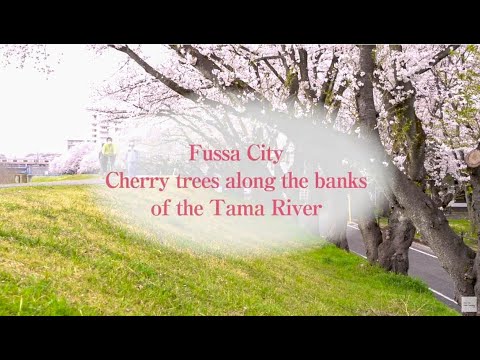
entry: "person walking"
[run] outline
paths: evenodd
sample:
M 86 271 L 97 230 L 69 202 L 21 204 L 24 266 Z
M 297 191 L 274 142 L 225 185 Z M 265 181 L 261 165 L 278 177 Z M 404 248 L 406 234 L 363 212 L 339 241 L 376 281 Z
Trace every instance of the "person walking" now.
M 125 161 L 127 169 L 128 177 L 132 177 L 136 176 L 138 160 L 138 152 L 135 148 L 135 147 L 134 143 L 130 143 L 127 151 L 125 157 Z
M 106 175 L 107 169 L 107 159 L 105 155 L 103 153 L 103 146 L 106 144 L 104 143 L 103 142 L 100 150 L 99 153 L 99 159 L 101 175 L 104 176 Z
M 113 141 L 111 137 L 107 137 L 107 142 L 103 145 L 102 150 L 103 157 L 104 155 L 106 159 L 106 171 L 107 173 L 114 170 L 115 161 L 116 155 L 117 153 L 115 144 L 113 144 Z

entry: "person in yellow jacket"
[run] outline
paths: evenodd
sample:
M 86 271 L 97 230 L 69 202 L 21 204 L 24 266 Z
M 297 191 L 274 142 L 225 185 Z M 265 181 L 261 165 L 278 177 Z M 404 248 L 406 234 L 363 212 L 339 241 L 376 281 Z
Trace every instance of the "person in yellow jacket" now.
M 103 146 L 102 149 L 102 153 L 106 160 L 106 165 L 107 173 L 111 171 L 113 171 L 117 152 L 116 146 L 113 142 L 112 138 L 108 136 L 107 141 Z

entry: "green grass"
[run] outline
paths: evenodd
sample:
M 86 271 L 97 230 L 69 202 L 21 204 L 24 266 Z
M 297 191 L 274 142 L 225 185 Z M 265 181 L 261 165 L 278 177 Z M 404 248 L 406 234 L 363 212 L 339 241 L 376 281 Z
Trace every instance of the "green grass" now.
M 476 236 L 475 234 L 471 232 L 471 225 L 469 220 L 467 219 L 449 219 L 449 224 L 453 230 L 464 238 L 464 242 L 475 250 L 477 249 L 477 241 Z
M 379 226 L 382 228 L 384 228 L 388 226 L 388 218 L 384 217 L 380 217 L 378 220 Z
M 56 181 L 77 180 L 82 180 L 98 178 L 99 176 L 100 175 L 88 174 L 76 174 L 72 175 L 68 175 L 50 176 L 35 176 L 32 178 L 32 182 L 50 182 Z
M 158 245 L 127 229 L 119 222 L 107 219 L 102 211 L 94 202 L 88 186 L 59 186 L 0 190 L 0 315 L 457 315 L 435 298 L 421 281 L 409 277 L 387 273 L 377 267 L 372 267 L 359 257 L 330 246 L 314 247 L 289 253 L 251 257 L 238 257 L 202 254 Z
M 448 219 L 449 225 L 458 235 L 463 236 L 464 241 L 466 245 L 470 246 L 473 250 L 477 251 L 477 242 L 476 235 L 471 232 L 471 227 L 469 219 Z M 383 217 L 379 218 L 379 224 L 381 228 L 388 226 L 388 219 Z M 420 235 L 417 231 L 415 237 L 418 241 L 420 239 Z

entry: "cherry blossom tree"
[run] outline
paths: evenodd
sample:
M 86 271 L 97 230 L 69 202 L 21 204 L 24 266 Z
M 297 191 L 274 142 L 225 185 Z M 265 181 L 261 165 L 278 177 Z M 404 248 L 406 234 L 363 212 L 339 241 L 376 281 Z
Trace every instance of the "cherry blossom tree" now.
M 426 180 L 425 158 L 426 154 L 426 136 L 422 120 L 418 114 L 424 108 L 417 101 L 417 87 L 421 85 L 425 78 L 429 79 L 431 74 L 427 69 L 431 69 L 448 56 L 452 50 L 459 46 L 414 46 L 404 47 L 400 45 L 378 46 L 374 51 L 376 68 L 373 75 L 374 92 L 378 122 L 375 126 L 378 130 L 384 145 L 388 152 L 395 160 L 396 165 L 413 181 L 425 190 Z M 372 262 L 378 261 L 380 265 L 389 270 L 406 274 L 409 268 L 408 257 L 408 250 L 415 236 L 415 229 L 411 220 L 403 214 L 394 197 L 389 197 L 390 206 L 389 227 L 383 237 L 373 216 L 367 216 L 360 219 L 359 226 L 366 242 L 368 259 Z M 365 76 L 361 71 L 358 77 L 361 85 Z
M 190 130 L 188 136 L 193 133 L 199 134 L 211 144 L 218 143 L 219 138 L 234 144 L 248 144 L 260 134 L 263 140 L 275 138 L 272 134 L 282 132 L 295 144 L 297 154 L 307 153 L 308 143 L 302 135 L 319 125 L 346 130 L 351 126 L 351 116 L 346 116 L 355 109 L 352 105 L 342 107 L 343 99 L 352 98 L 353 92 L 349 88 L 354 76 L 354 58 L 357 48 L 350 46 L 288 45 L 207 45 L 133 46 L 114 44 L 108 48 L 124 53 L 128 61 L 123 67 L 129 69 L 128 82 L 121 75 L 116 85 L 109 85 L 100 91 L 103 98 L 121 100 L 109 109 L 100 103 L 96 106 L 113 115 L 123 111 L 133 114 L 151 113 L 174 118 L 182 127 Z M 342 230 L 333 232 L 331 237 L 340 247 L 347 248 L 346 233 L 346 220 L 343 225 L 331 227 Z M 253 118 L 256 125 L 252 127 L 247 120 Z M 297 165 L 304 163 L 297 155 Z M 137 65 L 136 70 L 131 71 L 131 64 Z M 345 218 L 348 211 L 344 207 Z
M 441 45 L 402 45 L 356 46 L 287 44 L 281 45 L 141 45 L 112 44 L 92 47 L 108 56 L 109 50 L 126 55 L 116 77 L 99 91 L 97 104 L 92 109 L 111 117 L 127 117 L 150 114 L 167 118 L 178 125 L 175 131 L 177 141 L 191 142 L 191 136 L 212 143 L 248 144 L 252 139 L 274 139 L 276 133 L 285 133 L 297 154 L 307 154 L 320 128 L 331 128 L 371 143 L 375 150 L 373 167 L 386 167 L 388 176 L 377 185 L 383 189 L 390 205 L 389 227 L 385 235 L 381 232 L 373 212 L 362 215 L 359 221 L 369 260 L 393 271 L 408 273 L 408 250 L 416 230 L 427 241 L 455 282 L 457 296 L 480 294 L 480 284 L 477 280 L 480 259 L 450 228 L 442 209 L 461 187 L 471 188 L 472 213 L 480 214 L 480 177 L 477 169 L 468 169 L 464 162 L 464 154 L 478 146 L 480 126 L 478 120 L 478 73 L 479 59 L 477 46 Z M 348 248 L 344 224 L 332 224 L 331 240 L 341 247 Z M 318 166 L 314 157 L 297 157 L 294 166 Z
M 52 73 L 55 65 L 59 63 L 60 59 L 56 56 L 53 57 L 46 44 L 0 44 L 0 66 L 14 66 L 17 68 L 22 69 L 26 66 L 30 66 L 34 69 L 46 75 L 47 76 Z
M 379 261 L 387 268 L 404 273 L 408 270 L 408 251 L 416 227 L 427 240 L 455 281 L 458 294 L 472 294 L 476 279 L 473 270 L 473 252 L 465 246 L 449 227 L 438 201 L 434 201 L 425 193 L 429 180 L 434 180 L 434 185 L 439 186 L 448 174 L 459 172 L 458 178 L 465 177 L 460 165 L 446 166 L 438 152 L 451 153 L 450 149 L 445 147 L 446 132 L 439 136 L 439 126 L 448 128 L 459 109 L 457 103 L 464 104 L 460 98 L 470 96 L 460 85 L 452 86 L 452 79 L 461 78 L 455 68 L 463 64 L 452 54 L 459 50 L 465 52 L 465 47 L 453 46 L 382 46 L 371 48 L 286 45 L 258 47 L 225 45 L 213 46 L 171 46 L 163 50 L 172 55 L 166 63 L 155 65 L 148 62 L 140 49 L 133 49 L 126 45 L 112 45 L 111 48 L 124 53 L 158 83 L 165 86 L 170 95 L 207 106 L 220 112 L 224 111 L 240 116 L 251 104 L 268 115 L 273 112 L 286 116 L 277 116 L 275 126 L 280 130 L 288 128 L 287 123 L 293 118 L 297 120 L 322 113 L 326 114 L 324 123 L 347 132 L 355 128 L 356 119 L 363 127 L 363 132 L 378 134 L 384 152 L 396 159 L 396 165 L 389 168 L 393 175 L 386 184 L 392 192 L 390 199 L 392 210 L 389 233 L 383 238 L 373 217 L 362 220 L 360 226 L 367 244 L 374 234 L 372 261 Z M 295 132 L 285 131 L 296 145 L 301 147 L 302 139 L 295 139 Z M 316 126 L 310 123 L 298 121 L 298 126 Z M 450 86 L 449 91 L 442 90 L 442 81 Z M 463 125 L 457 131 L 467 131 L 468 125 Z M 453 162 L 462 160 L 448 157 Z
M 81 143 L 74 146 L 65 153 L 60 156 L 55 158 L 49 165 L 49 173 L 56 174 L 66 174 L 89 173 L 93 173 L 98 171 L 98 148 L 92 143 L 87 142 L 85 143 Z
M 480 287 L 477 278 L 479 261 L 475 254 L 449 226 L 445 215 L 437 206 L 431 198 L 424 193 L 422 187 L 414 180 L 394 166 L 387 166 L 389 174 L 386 183 L 394 196 L 400 209 L 426 239 L 444 267 L 450 274 L 455 284 L 456 292 L 456 297 L 479 295 Z M 360 71 L 366 74 L 364 81 L 358 92 L 357 102 L 359 111 L 359 120 L 364 132 L 364 136 L 377 145 L 377 157 L 388 156 L 384 146 L 376 129 L 378 123 L 374 98 L 373 80 L 376 67 L 375 60 L 375 46 L 360 46 Z M 413 69 L 409 71 L 419 71 Z

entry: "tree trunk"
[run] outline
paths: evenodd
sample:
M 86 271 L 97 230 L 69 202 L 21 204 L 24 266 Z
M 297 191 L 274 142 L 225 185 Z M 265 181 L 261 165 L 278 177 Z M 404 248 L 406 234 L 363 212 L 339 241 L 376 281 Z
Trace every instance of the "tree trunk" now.
M 363 216 L 359 218 L 358 224 L 365 244 L 367 260 L 372 264 L 377 263 L 378 259 L 378 250 L 383 240 L 382 233 L 378 224 L 377 223 L 375 218 L 372 212 L 371 216 Z
M 480 222 L 480 167 L 475 167 L 477 168 L 470 169 L 470 179 L 472 190 L 470 197 L 471 203 L 471 220 L 476 233 Z
M 348 240 L 347 242 L 346 231 L 346 225 L 343 223 L 341 224 L 337 222 L 333 223 L 331 227 L 327 236 L 327 241 L 344 250 L 349 251 Z
M 472 189 L 470 197 L 471 203 L 471 221 L 474 232 L 477 236 L 477 253 L 475 261 L 473 270 L 476 283 L 474 289 L 475 293 L 477 297 L 477 311 L 480 316 L 480 232 L 478 231 L 480 222 L 480 167 L 477 167 L 470 170 L 470 178 Z M 480 144 L 477 147 L 478 150 L 480 148 Z M 467 197 L 467 190 L 466 195 Z
M 381 217 L 388 217 L 390 212 L 390 207 L 389 202 L 386 196 L 382 193 L 380 193 L 377 199 L 377 206 L 378 216 Z
M 404 211 L 407 217 L 411 219 L 413 223 L 428 243 L 438 258 L 440 262 L 450 275 L 454 282 L 456 290 L 456 299 L 460 301 L 460 296 L 473 296 L 476 277 L 473 266 L 474 264 L 475 254 L 450 227 L 446 218 L 442 211 L 438 209 L 430 198 L 418 187 L 414 183 L 410 182 L 406 176 L 395 167 L 391 166 L 389 177 L 392 191 L 395 195 L 399 204 Z
M 477 252 L 474 264 L 474 271 L 476 282 L 474 288 L 474 292 L 477 298 L 477 316 L 480 316 L 480 235 L 477 240 Z
M 409 264 L 408 251 L 414 239 L 416 230 L 411 220 L 408 219 L 402 212 L 399 206 L 396 204 L 393 205 L 391 213 L 389 217 L 389 226 L 384 240 L 382 244 L 381 243 L 378 250 L 379 256 L 379 264 L 388 271 L 392 271 L 396 273 L 407 275 L 408 274 Z
M 465 245 L 459 236 L 451 229 L 445 216 L 435 205 L 433 201 L 427 196 L 417 184 L 412 181 L 395 166 L 389 166 L 377 169 L 379 172 L 386 171 L 386 182 L 397 199 L 399 206 L 427 241 L 442 265 L 450 275 L 455 285 L 455 298 L 460 301 L 460 296 L 473 296 L 477 290 L 477 297 L 480 296 L 480 287 L 475 285 L 476 277 L 474 266 L 475 252 Z M 380 159 L 388 157 L 376 129 L 376 117 L 372 82 L 374 66 L 374 46 L 365 45 L 360 47 L 360 71 L 366 74 L 362 78 L 363 84 L 357 94 L 357 104 L 360 120 L 364 130 L 363 134 L 374 147 L 374 156 Z
M 328 205 L 328 210 L 330 214 L 334 214 L 326 237 L 327 241 L 335 245 L 340 248 L 348 251 L 349 249 L 346 233 L 346 229 L 348 220 L 348 205 L 346 196 L 340 196 L 337 198 Z
M 358 223 L 359 227 L 364 243 L 366 249 L 366 253 L 367 259 L 371 264 L 376 264 L 378 261 L 378 249 L 383 240 L 383 236 L 380 228 L 376 220 L 373 210 L 373 203 L 370 211 L 364 211 L 359 214 L 358 219 Z M 357 195 L 359 197 L 358 201 L 372 203 L 368 197 L 367 193 L 362 193 Z
M 445 210 L 450 202 L 455 198 L 455 194 L 450 192 L 448 192 L 448 187 L 446 186 L 440 187 L 435 185 L 435 181 L 431 180 L 429 185 L 431 192 L 432 199 L 438 207 L 442 207 Z
M 465 185 L 465 196 L 467 207 L 468 218 L 470 222 L 470 229 L 473 234 L 477 233 L 478 226 L 477 226 L 475 217 L 473 209 L 473 203 L 471 190 L 469 189 L 470 185 Z

